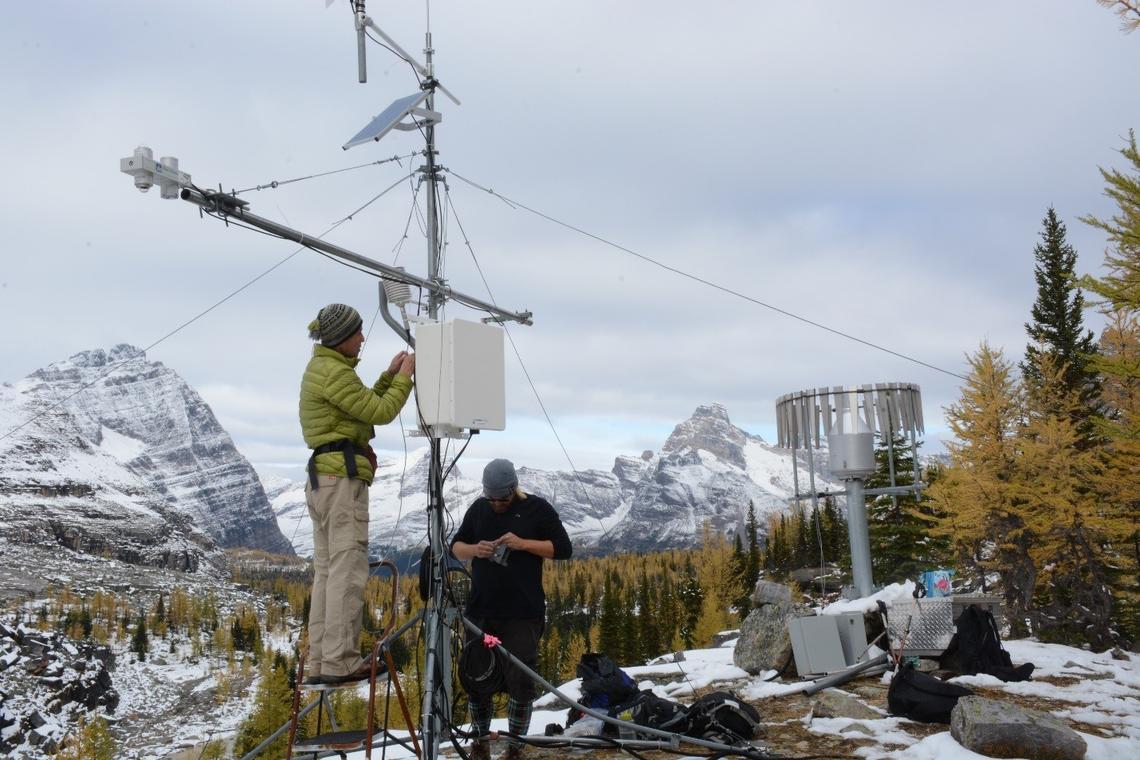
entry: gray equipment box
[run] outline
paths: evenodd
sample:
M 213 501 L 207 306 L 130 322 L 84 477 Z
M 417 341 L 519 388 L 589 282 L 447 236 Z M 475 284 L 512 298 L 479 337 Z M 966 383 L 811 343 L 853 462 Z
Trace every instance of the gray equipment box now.
M 850 666 L 865 658 L 865 653 L 868 644 L 863 613 L 843 613 L 835 616 L 846 665 Z
M 862 615 L 857 612 L 838 615 L 822 615 L 792 619 L 788 625 L 797 671 L 801 677 L 814 676 L 839 671 L 853 664 L 866 648 L 866 635 Z
M 416 392 L 423 425 L 448 431 L 473 430 L 505 430 L 505 385 L 504 332 L 502 327 L 456 319 L 445 322 L 420 324 L 416 331 Z

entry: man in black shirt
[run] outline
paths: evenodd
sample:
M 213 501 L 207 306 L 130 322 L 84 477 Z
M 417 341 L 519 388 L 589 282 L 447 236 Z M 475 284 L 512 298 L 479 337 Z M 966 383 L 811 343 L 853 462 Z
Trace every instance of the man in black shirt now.
M 483 497 L 476 500 L 467 511 L 450 547 L 455 557 L 463 561 L 471 560 L 472 589 L 465 612 L 475 625 L 498 638 L 505 649 L 533 669 L 537 666 L 538 643 L 545 626 L 545 597 L 542 585 L 543 559 L 569 559 L 573 546 L 555 509 L 543 498 L 521 492 L 513 464 L 504 458 L 491 461 L 483 472 Z M 505 674 L 510 732 L 520 735 L 528 733 L 536 688 L 528 675 L 508 664 Z M 493 713 L 493 694 L 468 694 L 470 715 L 477 737 L 487 737 Z M 478 738 L 472 749 L 472 760 L 490 760 L 489 741 Z M 507 760 L 519 760 L 523 745 L 512 742 L 508 747 Z

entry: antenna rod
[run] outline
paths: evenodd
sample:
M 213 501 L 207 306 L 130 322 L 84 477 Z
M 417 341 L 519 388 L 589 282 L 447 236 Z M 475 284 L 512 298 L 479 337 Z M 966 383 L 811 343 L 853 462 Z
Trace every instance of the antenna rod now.
M 422 76 L 434 83 L 433 87 L 443 93 L 458 106 L 462 104 L 448 89 L 438 82 L 434 81 L 434 76 L 430 64 L 430 57 L 428 66 L 422 65 L 409 54 L 394 40 L 375 24 L 370 17 L 364 15 L 363 24 L 374 31 L 378 35 L 402 58 L 406 60 Z
M 366 50 L 366 36 L 364 0 L 358 0 L 355 3 L 355 26 L 357 33 L 358 63 L 358 79 L 359 83 L 367 83 Z

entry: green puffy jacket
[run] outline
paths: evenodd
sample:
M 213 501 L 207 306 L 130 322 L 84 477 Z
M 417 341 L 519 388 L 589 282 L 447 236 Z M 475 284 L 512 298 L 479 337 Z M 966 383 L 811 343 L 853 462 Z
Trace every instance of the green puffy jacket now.
M 392 376 L 387 372 L 383 373 L 371 389 L 364 385 L 354 369 L 360 359 L 348 357 L 328 347 L 316 345 L 303 377 L 300 394 L 299 413 L 305 443 L 311 449 L 343 439 L 350 439 L 361 449 L 365 449 L 374 435 L 373 424 L 386 424 L 395 419 L 406 402 L 413 386 L 412 379 L 405 375 Z M 343 453 L 331 452 L 316 456 L 317 473 L 346 477 L 347 473 Z M 364 456 L 355 457 L 359 478 L 371 484 L 374 473 L 371 465 Z

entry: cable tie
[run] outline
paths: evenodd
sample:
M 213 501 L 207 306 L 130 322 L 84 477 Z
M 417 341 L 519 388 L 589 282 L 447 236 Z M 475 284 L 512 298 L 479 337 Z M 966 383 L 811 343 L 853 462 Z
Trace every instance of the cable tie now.
M 484 635 L 483 642 L 486 647 L 491 648 L 497 646 L 501 644 L 501 640 L 497 637 L 491 634 L 485 634 Z

